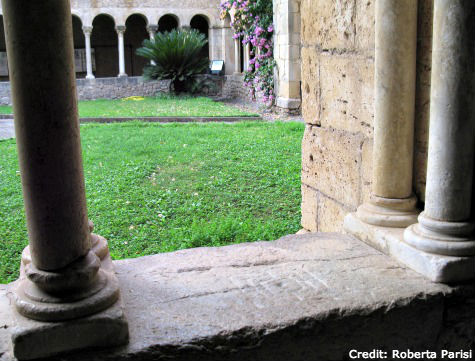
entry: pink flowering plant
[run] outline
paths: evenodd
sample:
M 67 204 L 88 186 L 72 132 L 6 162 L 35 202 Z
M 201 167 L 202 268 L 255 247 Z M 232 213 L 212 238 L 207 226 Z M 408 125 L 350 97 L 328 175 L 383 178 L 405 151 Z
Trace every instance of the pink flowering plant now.
M 262 96 L 262 100 L 269 105 L 273 104 L 275 98 L 274 89 L 274 68 L 275 62 L 273 58 L 273 6 L 271 0 L 222 0 L 220 7 L 221 9 L 221 17 L 224 19 L 228 14 L 232 18 L 231 26 L 234 31 L 234 39 L 242 39 L 243 47 L 247 44 L 251 44 L 251 54 L 248 69 L 245 73 L 244 82 L 245 86 L 249 88 L 250 94 L 253 99 L 256 99 L 256 94 Z

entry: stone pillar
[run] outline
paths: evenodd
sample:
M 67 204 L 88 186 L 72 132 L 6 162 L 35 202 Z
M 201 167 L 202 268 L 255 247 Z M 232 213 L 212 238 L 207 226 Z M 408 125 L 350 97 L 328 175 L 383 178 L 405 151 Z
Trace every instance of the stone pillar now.
M 119 64 L 119 72 L 118 77 L 127 77 L 127 75 L 125 71 L 125 65 L 124 44 L 124 34 L 126 29 L 125 25 L 120 25 L 116 26 L 116 31 L 118 35 L 118 42 Z
M 92 26 L 84 26 L 82 27 L 85 37 L 86 57 L 86 62 L 87 72 L 86 79 L 93 79 L 95 78 L 93 74 L 92 65 L 91 44 L 91 40 Z
M 147 30 L 149 33 L 149 39 L 152 40 L 154 39 L 154 37 L 158 30 L 158 25 L 149 25 L 147 26 Z
M 230 21 L 228 17 L 222 21 L 221 36 L 221 46 L 219 47 L 221 50 L 222 59 L 225 61 L 225 75 L 232 75 L 234 72 L 234 51 L 233 30 L 230 26 Z
M 417 1 L 409 0 L 376 0 L 375 62 L 375 105 L 372 192 L 370 202 L 359 207 L 356 215 L 364 222 L 375 225 L 389 227 L 405 227 L 417 221 L 416 198 L 412 192 L 413 146 L 414 128 L 416 49 L 417 15 Z
M 156 33 L 157 33 L 158 29 L 158 25 L 149 25 L 147 26 L 147 30 L 149 33 L 149 38 L 152 42 L 153 41 Z M 155 63 L 152 59 L 150 62 L 151 65 L 155 65 Z
M 300 0 L 273 0 L 274 14 L 274 58 L 276 62 L 276 76 L 275 80 L 276 100 L 276 105 L 281 108 L 288 109 L 298 109 L 301 104 L 301 92 L 300 88 L 301 78 L 300 65 L 301 67 L 300 54 Z
M 106 242 L 103 238 L 92 234 L 87 215 L 76 94 L 70 2 L 51 0 L 36 1 L 20 0 L 3 0 L 2 4 L 5 24 L 16 134 L 28 232 L 29 245 L 23 253 L 19 282 L 14 283 L 12 291 L 15 325 L 11 330 L 14 355 L 19 359 L 30 359 L 44 357 L 78 348 L 120 345 L 127 341 L 127 324 L 120 308 L 118 282 L 112 270 Z
M 234 39 L 234 73 L 239 74 L 241 73 L 241 54 L 240 49 L 241 43 L 239 38 L 235 38 L 237 39 Z
M 429 141 L 425 208 L 418 218 L 419 222 L 406 229 L 404 236 L 405 242 L 414 248 L 425 253 L 434 255 L 432 263 L 440 267 L 439 279 L 445 282 L 452 282 L 475 278 L 475 246 L 472 201 L 473 168 L 474 164 L 475 100 L 475 60 L 474 56 L 475 42 L 475 3 L 470 0 L 436 0 L 434 4 L 434 16 Z
M 249 42 L 245 44 L 244 53 L 244 71 L 248 71 L 249 69 L 250 53 L 251 45 Z

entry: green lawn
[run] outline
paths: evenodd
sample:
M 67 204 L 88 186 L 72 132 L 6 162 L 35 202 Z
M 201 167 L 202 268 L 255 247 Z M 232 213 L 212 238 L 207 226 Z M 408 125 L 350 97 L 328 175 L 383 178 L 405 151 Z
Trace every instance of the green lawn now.
M 239 109 L 205 97 L 197 97 L 164 95 L 156 97 L 132 97 L 114 100 L 102 99 L 79 102 L 79 113 L 80 117 L 131 117 L 154 116 L 232 116 L 240 116 L 259 115 L 246 112 Z M 0 106 L 0 114 L 12 114 L 12 106 Z
M 203 124 L 153 124 L 133 122 L 113 124 L 88 124 L 81 127 L 89 217 L 95 223 L 96 232 L 108 238 L 112 257 L 116 259 L 146 255 L 191 247 L 224 245 L 239 242 L 275 239 L 298 230 L 300 217 L 300 200 L 301 140 L 305 125 L 298 123 L 271 123 L 251 122 L 228 124 L 221 123 Z M 17 279 L 21 251 L 27 245 L 27 239 L 15 140 L 0 141 L 0 284 Z

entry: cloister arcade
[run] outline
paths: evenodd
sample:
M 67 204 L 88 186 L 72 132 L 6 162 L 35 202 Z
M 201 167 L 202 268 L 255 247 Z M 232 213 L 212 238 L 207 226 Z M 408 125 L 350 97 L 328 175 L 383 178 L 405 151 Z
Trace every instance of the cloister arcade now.
M 181 11 L 164 9 L 146 8 L 141 10 L 126 8 L 102 8 L 92 9 L 80 8 L 71 10 L 73 31 L 76 78 L 86 78 L 90 79 L 107 77 L 140 76 L 147 61 L 136 54 L 137 48 L 141 47 L 143 40 L 153 38 L 155 33 L 169 31 L 176 28 L 191 28 L 196 29 L 207 37 L 208 43 L 203 49 L 203 53 L 212 60 L 224 59 L 226 66 L 226 74 L 241 73 L 245 68 L 242 54 L 243 46 L 232 38 L 229 19 L 222 20 L 219 18 L 218 5 L 216 4 L 213 10 L 207 9 L 186 10 Z M 9 81 L 4 31 L 3 26 L 3 16 L 0 12 L 0 81 Z M 238 61 L 234 61 L 237 55 Z

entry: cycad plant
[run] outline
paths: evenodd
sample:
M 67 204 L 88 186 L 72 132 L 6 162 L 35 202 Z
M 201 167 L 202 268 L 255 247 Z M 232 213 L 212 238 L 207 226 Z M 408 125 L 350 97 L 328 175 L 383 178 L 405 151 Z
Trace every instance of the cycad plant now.
M 143 76 L 147 79 L 171 79 L 170 90 L 178 93 L 188 91 L 193 92 L 198 88 L 196 76 L 205 72 L 209 65 L 209 61 L 207 57 L 203 57 L 201 51 L 207 42 L 205 35 L 194 29 L 190 30 L 177 30 L 175 29 L 170 32 L 157 33 L 153 40 L 144 40 L 141 48 L 137 49 L 136 53 L 140 56 L 144 57 L 152 62 L 152 64 L 145 66 Z

